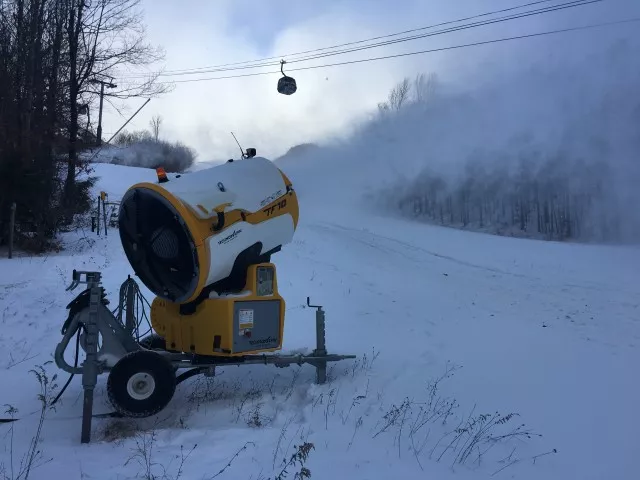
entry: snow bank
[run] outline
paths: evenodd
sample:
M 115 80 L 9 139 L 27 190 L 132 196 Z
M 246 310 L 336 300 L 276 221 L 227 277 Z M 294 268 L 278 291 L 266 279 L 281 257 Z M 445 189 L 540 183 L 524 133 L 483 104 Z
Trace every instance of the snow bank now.
M 273 258 L 278 267 L 280 289 L 287 302 L 283 352 L 304 352 L 314 348 L 314 312 L 304 306 L 308 296 L 327 311 L 327 345 L 331 352 L 358 354 L 358 360 L 333 365 L 328 385 L 315 386 L 313 368 L 259 366 L 219 368 L 216 379 L 193 378 L 180 385 L 171 404 L 159 416 L 144 420 L 121 419 L 95 420 L 93 444 L 79 448 L 82 385 L 79 378 L 74 379 L 54 411 L 45 409 L 44 423 L 38 435 L 42 392 L 50 399 L 67 377 L 62 375 L 43 392 L 32 370 L 41 364 L 49 379 L 59 371 L 49 363 L 74 293 L 63 291 L 73 269 L 101 270 L 108 299 L 117 302 L 119 285 L 132 271 L 123 254 L 116 229 L 107 237 L 67 234 L 67 251 L 45 257 L 0 259 L 0 308 L 3 334 L 0 340 L 0 381 L 3 385 L 0 402 L 17 407 L 17 423 L 0 425 L 5 441 L 0 453 L 0 472 L 9 472 L 12 459 L 16 468 L 37 434 L 40 441 L 30 480 L 61 478 L 210 478 L 275 478 L 299 448 L 314 444 L 303 464 L 314 478 L 364 478 L 382 480 L 390 477 L 455 479 L 504 478 L 564 480 L 573 477 L 587 480 L 635 478 L 640 389 L 630 381 L 640 360 L 638 249 L 574 245 L 503 238 L 370 216 L 346 203 L 340 208 L 330 201 L 334 192 L 326 188 L 340 173 L 320 176 L 309 166 L 313 181 L 304 182 L 301 162 L 295 170 L 301 185 L 317 185 L 314 190 L 297 187 L 301 197 L 301 220 L 294 242 Z M 154 170 L 97 164 L 98 189 L 120 196 L 133 182 L 155 179 Z M 111 412 L 105 392 L 106 376 L 101 376 L 96 391 L 95 413 Z M 288 479 L 301 469 L 300 463 L 287 467 Z M 321 194 L 328 204 L 316 203 Z

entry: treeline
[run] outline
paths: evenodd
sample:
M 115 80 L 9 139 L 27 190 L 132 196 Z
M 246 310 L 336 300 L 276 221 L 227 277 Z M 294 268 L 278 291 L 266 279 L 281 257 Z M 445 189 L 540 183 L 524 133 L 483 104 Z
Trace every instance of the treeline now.
M 604 241 L 617 240 L 620 235 L 620 222 L 616 216 L 607 215 L 605 205 L 613 200 L 607 196 L 605 186 L 610 180 L 606 165 L 602 164 L 588 166 L 579 162 L 571 162 L 551 157 L 539 166 L 529 160 L 520 158 L 516 172 L 503 167 L 488 168 L 476 161 L 470 161 L 461 176 L 453 180 L 447 180 L 435 172 L 426 170 L 410 184 L 395 194 L 395 207 L 408 216 L 443 225 L 479 230 L 506 236 L 524 236 L 552 240 L 585 239 Z
M 94 157 L 94 162 L 107 163 L 146 168 L 153 168 L 162 167 L 168 172 L 183 172 L 193 166 L 196 158 L 196 153 L 194 149 L 180 142 L 170 142 L 160 138 L 161 117 L 157 116 L 150 121 L 151 130 L 140 130 L 131 132 L 123 131 L 114 139 L 112 148 L 106 148 Z
M 420 173 L 385 190 L 382 195 L 384 207 L 409 217 L 441 225 L 482 231 L 502 235 L 557 240 L 613 241 L 638 239 L 637 214 L 625 214 L 624 193 L 615 185 L 620 185 L 620 170 L 607 154 L 594 149 L 592 154 L 579 154 L 569 149 L 505 138 L 504 147 L 485 148 L 480 137 L 479 144 L 465 151 L 466 146 L 456 150 L 457 158 L 430 158 L 426 154 L 422 166 L 413 170 Z M 416 104 L 428 105 L 437 93 L 439 87 L 436 77 L 419 76 L 413 83 L 405 79 L 393 88 L 386 102 L 378 104 L 382 118 L 395 115 L 387 125 L 397 126 L 397 122 L 415 128 L 417 118 L 427 130 L 432 122 L 438 122 L 439 118 L 427 109 L 415 109 Z M 581 144 L 586 144 L 590 141 L 586 133 Z M 439 143 L 457 140 L 454 135 Z M 437 99 L 442 104 L 448 100 Z
M 16 219 L 18 244 L 25 248 L 41 251 L 50 247 L 56 233 L 72 224 L 74 216 L 89 209 L 89 191 L 93 182 L 87 162 L 81 158 L 81 153 L 97 144 L 92 116 L 97 119 L 96 105 L 101 81 L 110 81 L 123 67 L 144 65 L 159 60 L 162 54 L 144 43 L 144 30 L 137 7 L 139 0 L 0 0 L 0 245 L 7 242 L 11 204 L 17 204 Z M 120 82 L 117 88 L 108 90 L 107 102 L 139 95 L 155 95 L 164 90 L 152 77 L 134 83 Z

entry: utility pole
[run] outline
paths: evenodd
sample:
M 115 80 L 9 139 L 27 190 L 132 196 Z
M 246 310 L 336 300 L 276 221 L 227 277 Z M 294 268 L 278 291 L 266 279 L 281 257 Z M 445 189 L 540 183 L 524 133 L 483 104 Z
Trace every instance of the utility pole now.
M 102 120 L 103 104 L 104 92 L 105 86 L 109 88 L 115 88 L 118 86 L 112 82 L 101 80 L 92 79 L 88 81 L 91 83 L 100 84 L 101 88 L 100 95 L 99 111 L 99 115 L 97 131 L 97 143 L 99 147 L 102 143 Z

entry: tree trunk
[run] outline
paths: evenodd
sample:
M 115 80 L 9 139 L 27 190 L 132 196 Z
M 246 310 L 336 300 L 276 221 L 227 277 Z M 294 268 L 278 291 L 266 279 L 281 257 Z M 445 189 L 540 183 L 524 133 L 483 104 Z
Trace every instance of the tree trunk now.
M 64 203 L 67 222 L 71 222 L 72 218 L 68 211 L 72 209 L 73 201 L 75 194 L 75 188 L 76 172 L 78 161 L 78 152 L 77 148 L 78 132 L 78 111 L 77 107 L 79 92 L 78 63 L 78 51 L 82 21 L 82 13 L 85 1 L 81 0 L 77 2 L 74 1 L 69 10 L 69 20 L 67 28 L 68 33 L 69 63 L 70 70 L 69 93 L 69 108 L 70 114 L 68 132 L 68 156 L 67 173 L 65 182 Z

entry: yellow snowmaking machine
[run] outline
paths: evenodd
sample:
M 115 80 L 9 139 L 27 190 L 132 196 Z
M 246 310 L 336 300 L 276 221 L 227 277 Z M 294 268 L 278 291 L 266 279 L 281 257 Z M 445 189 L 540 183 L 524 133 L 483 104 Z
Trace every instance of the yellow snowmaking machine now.
M 87 288 L 68 305 L 69 315 L 62 329 L 63 338 L 55 351 L 56 365 L 72 374 L 82 374 L 85 394 L 82 431 L 82 443 L 90 440 L 93 394 L 99 373 L 108 372 L 107 394 L 118 416 L 145 417 L 157 414 L 170 403 L 178 383 L 196 374 L 214 375 L 217 365 L 272 364 L 279 367 L 306 363 L 315 366 L 317 383 L 325 383 L 327 363 L 356 356 L 327 354 L 325 342 L 325 312 L 321 306 L 307 305 L 316 309 L 316 349 L 309 355 L 283 355 L 274 353 L 282 348 L 285 317 L 285 301 L 279 293 L 275 264 L 270 259 L 292 240 L 298 224 L 299 210 L 296 192 L 287 176 L 270 160 L 256 156 L 255 149 L 247 149 L 240 160 L 227 162 L 201 171 L 179 175 L 168 175 L 158 168 L 158 181 L 138 183 L 128 189 L 120 203 L 118 226 L 124 252 L 137 277 L 155 296 L 150 306 L 151 335 L 140 333 L 142 320 L 135 307 L 143 299 L 137 283 L 130 277 L 121 285 L 119 306 L 111 312 L 102 287 L 100 272 L 74 271 L 69 291 L 84 283 Z M 73 335 L 87 355 L 82 365 L 71 365 L 63 357 Z M 187 370 L 178 376 L 179 369 Z
M 298 201 L 290 180 L 269 159 L 251 158 L 241 161 L 228 162 L 216 167 L 161 183 L 144 183 L 133 185 L 126 193 L 121 202 L 119 228 L 122 244 L 128 260 L 141 281 L 157 296 L 151 306 L 151 323 L 159 338 L 153 344 L 172 350 L 212 356 L 233 356 L 280 349 L 281 345 L 285 303 L 277 291 L 276 268 L 270 261 L 271 256 L 292 240 L 298 221 Z

